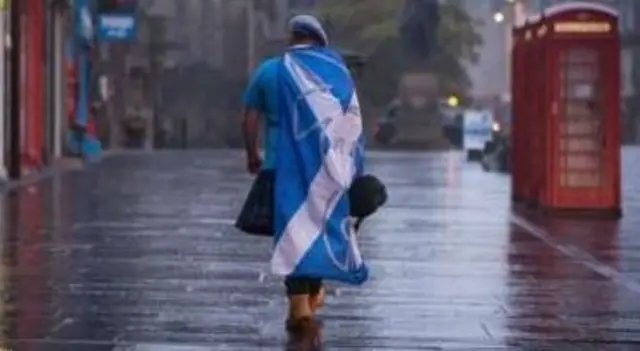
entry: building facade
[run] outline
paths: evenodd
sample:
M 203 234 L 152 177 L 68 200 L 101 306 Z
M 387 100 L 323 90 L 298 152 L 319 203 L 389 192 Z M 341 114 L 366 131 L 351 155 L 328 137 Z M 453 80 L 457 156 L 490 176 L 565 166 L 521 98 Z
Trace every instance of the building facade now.
M 237 133 L 237 123 L 241 91 L 251 71 L 266 57 L 281 49 L 286 39 L 286 23 L 294 13 L 306 12 L 315 4 L 314 0 L 140 0 L 145 17 L 157 18 L 162 21 L 162 41 L 172 44 L 173 48 L 162 53 L 162 70 L 169 71 L 180 83 L 166 83 L 181 88 L 166 92 L 175 102 L 165 108 L 155 104 L 156 119 L 162 119 L 168 134 L 182 133 L 189 142 L 180 144 L 195 147 L 217 146 L 220 140 Z M 146 43 L 153 42 L 158 35 L 158 30 L 149 30 L 143 25 L 140 29 L 138 42 L 130 48 L 127 59 L 129 68 L 140 66 L 150 71 L 151 56 Z M 210 82 L 203 82 L 196 78 L 205 75 L 210 78 Z M 219 87 L 214 81 L 224 82 L 224 88 Z M 148 98 L 148 108 L 155 105 Z M 203 97 L 203 90 L 208 92 L 208 97 Z
M 154 16 L 161 16 L 166 18 L 168 40 L 176 42 L 181 44 L 181 50 L 175 51 L 173 59 L 180 63 L 206 62 L 217 67 L 223 67 L 225 63 L 225 57 L 228 52 L 226 42 L 232 42 L 232 47 L 238 47 L 244 42 L 250 64 L 255 62 L 255 57 L 260 55 L 260 48 L 265 41 L 279 40 L 283 38 L 287 19 L 293 14 L 307 11 L 316 4 L 318 0 L 151 0 L 142 0 L 141 2 L 146 12 Z M 239 31 L 240 27 L 245 30 Z
M 62 155 L 64 112 L 64 51 L 68 19 L 68 6 L 62 1 L 23 0 L 18 2 L 0 1 L 0 31 L 2 38 L 0 49 L 0 64 L 2 71 L 0 75 L 0 156 L 0 179 L 15 178 L 38 171 L 49 165 Z

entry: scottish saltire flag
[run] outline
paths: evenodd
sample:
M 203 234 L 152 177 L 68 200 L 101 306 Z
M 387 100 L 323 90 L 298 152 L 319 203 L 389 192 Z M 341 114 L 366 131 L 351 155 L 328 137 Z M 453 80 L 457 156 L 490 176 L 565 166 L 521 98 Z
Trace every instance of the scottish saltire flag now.
M 368 268 L 364 263 L 357 244 L 353 221 L 349 216 L 348 188 L 356 175 L 363 171 L 363 127 L 357 95 L 349 71 L 340 55 L 325 47 L 304 46 L 291 49 L 282 57 L 279 74 L 280 98 L 280 113 L 278 117 L 281 133 L 278 137 L 276 164 L 275 209 L 275 247 L 271 263 L 274 274 L 306 276 L 340 281 L 353 284 L 361 284 L 368 279 Z

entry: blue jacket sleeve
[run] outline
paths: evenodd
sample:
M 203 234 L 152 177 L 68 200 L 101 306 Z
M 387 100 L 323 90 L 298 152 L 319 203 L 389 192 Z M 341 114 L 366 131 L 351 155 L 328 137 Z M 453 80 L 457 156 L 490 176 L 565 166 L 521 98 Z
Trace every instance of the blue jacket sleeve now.
M 261 64 L 253 73 L 249 80 L 248 84 L 243 93 L 242 99 L 245 108 L 263 110 L 264 104 L 264 97 L 263 82 L 265 74 L 265 65 Z

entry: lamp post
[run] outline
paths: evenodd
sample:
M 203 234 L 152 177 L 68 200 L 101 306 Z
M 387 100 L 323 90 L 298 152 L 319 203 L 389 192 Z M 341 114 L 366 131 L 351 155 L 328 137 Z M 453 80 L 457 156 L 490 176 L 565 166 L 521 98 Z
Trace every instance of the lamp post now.
M 505 95 L 509 95 L 509 89 L 511 78 L 511 60 L 510 60 L 513 43 L 512 36 L 512 27 L 521 26 L 526 22 L 526 0 L 504 0 L 500 7 L 494 12 L 493 17 L 494 22 L 501 24 L 505 23 L 504 26 L 505 49 L 504 62 L 503 61 L 506 82 L 505 86 L 506 88 Z

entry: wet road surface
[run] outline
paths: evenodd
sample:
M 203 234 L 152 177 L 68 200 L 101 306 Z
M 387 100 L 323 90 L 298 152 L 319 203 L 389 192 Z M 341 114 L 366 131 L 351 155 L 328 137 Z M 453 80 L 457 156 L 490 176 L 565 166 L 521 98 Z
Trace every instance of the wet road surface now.
M 231 225 L 250 183 L 239 153 L 230 151 L 119 154 L 81 172 L 68 172 L 2 196 L 2 304 L 0 311 L 3 348 L 15 350 L 116 350 L 121 351 L 284 350 L 288 342 L 283 326 L 285 304 L 282 282 L 268 274 L 269 240 L 236 233 Z M 370 154 L 369 170 L 387 182 L 390 194 L 389 205 L 366 223 L 360 242 L 372 268 L 373 279 L 363 287 L 334 286 L 321 315 L 324 325 L 319 341 L 328 350 L 640 350 L 640 189 L 639 170 L 640 148 L 625 150 L 625 218 L 619 223 L 552 220 L 510 212 L 508 176 L 483 172 L 478 164 L 467 164 L 459 153 L 406 153 Z M 289 349 L 314 349 L 289 343 Z

